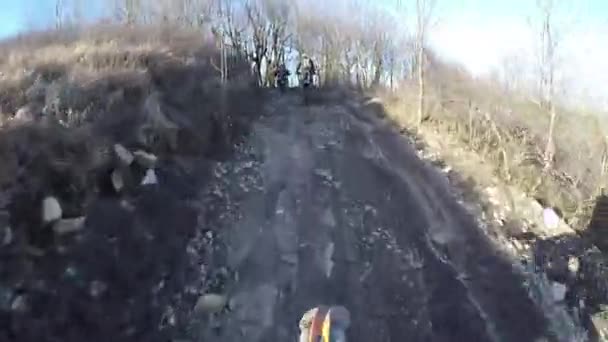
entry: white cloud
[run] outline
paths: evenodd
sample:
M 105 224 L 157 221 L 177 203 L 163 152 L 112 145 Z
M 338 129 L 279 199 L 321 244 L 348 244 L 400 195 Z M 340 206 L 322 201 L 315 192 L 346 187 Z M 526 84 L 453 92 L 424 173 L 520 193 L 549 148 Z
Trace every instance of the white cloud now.
M 441 56 L 449 60 L 455 61 L 467 67 L 474 75 L 479 76 L 485 75 L 501 67 L 505 57 L 516 55 L 525 60 L 529 65 L 533 64 L 535 59 L 534 44 L 534 37 L 529 28 L 524 21 L 506 20 L 498 19 L 494 21 L 469 16 L 442 23 L 431 32 L 430 43 Z M 605 43 L 608 32 L 608 25 L 601 27 L 596 25 L 592 27 L 579 27 L 567 34 L 560 49 L 561 60 L 559 66 L 563 72 L 565 84 L 567 91 L 562 94 L 572 100 L 592 101 L 596 104 L 603 104 L 608 103 L 608 47 Z
M 455 60 L 463 64 L 475 74 L 483 74 L 487 73 L 500 64 L 505 57 L 521 50 L 530 50 L 530 36 L 524 25 L 504 22 L 491 23 L 477 22 L 471 17 L 469 21 L 460 20 L 444 23 L 431 33 L 431 45 L 437 50 L 439 54 L 449 59 Z

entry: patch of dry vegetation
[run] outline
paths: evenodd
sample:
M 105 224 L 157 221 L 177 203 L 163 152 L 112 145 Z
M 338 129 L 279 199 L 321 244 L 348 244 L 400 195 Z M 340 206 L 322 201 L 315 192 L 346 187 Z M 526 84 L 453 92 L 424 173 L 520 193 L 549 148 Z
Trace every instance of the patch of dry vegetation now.
M 239 101 L 226 101 L 230 98 L 240 98 L 250 102 L 259 97 L 252 94 L 246 63 L 232 60 L 232 78 L 225 86 L 211 63 L 219 58 L 213 40 L 207 39 L 200 33 L 176 28 L 140 27 L 136 29 L 109 26 L 92 28 L 78 32 L 65 31 L 40 33 L 4 42 L 0 47 L 0 111 L 5 128 L 4 136 L 17 135 L 32 125 L 62 131 L 61 126 L 74 134 L 84 131 L 93 132 L 101 138 L 111 138 L 127 145 L 144 145 L 156 154 L 171 149 L 197 149 L 212 153 L 212 141 L 233 140 L 234 128 L 249 116 L 248 105 L 239 105 Z M 21 108 L 23 117 L 15 116 Z M 11 179 L 0 179 L 0 184 Z M 5 170 L 12 168 L 5 163 Z
M 517 186 L 529 195 L 561 211 L 565 220 L 576 229 L 584 229 L 589 221 L 593 202 L 600 188 L 605 186 L 605 171 L 602 162 L 606 152 L 606 142 L 599 116 L 560 108 L 560 115 L 556 124 L 555 141 L 556 152 L 552 169 L 545 169 L 544 151 L 549 123 L 549 114 L 536 103 L 505 92 L 496 83 L 476 80 L 455 68 L 442 67 L 429 74 L 428 115 L 424 124 L 440 133 L 455 136 L 463 145 L 476 152 L 494 167 L 496 175 L 509 184 Z M 416 99 L 416 85 L 406 83 L 401 90 L 395 93 L 383 93 L 387 110 L 399 124 L 409 126 L 415 125 Z

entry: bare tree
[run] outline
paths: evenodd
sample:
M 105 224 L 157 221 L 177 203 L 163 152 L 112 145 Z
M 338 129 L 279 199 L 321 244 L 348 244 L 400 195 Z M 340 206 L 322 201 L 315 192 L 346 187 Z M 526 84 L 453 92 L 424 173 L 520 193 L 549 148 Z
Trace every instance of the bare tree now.
M 545 168 L 550 168 L 553 164 L 555 153 L 554 133 L 557 113 L 555 102 L 556 51 L 560 41 L 556 31 L 554 20 L 554 14 L 556 7 L 556 0 L 537 0 L 536 4 L 540 14 L 538 30 L 539 38 L 539 83 L 541 99 L 541 107 L 549 112 L 550 120 L 546 146 L 544 154 Z
M 268 51 L 269 37 L 269 28 L 261 10 L 257 3 L 253 1 L 248 1 L 245 5 L 246 13 L 252 36 L 253 50 L 251 58 L 255 64 L 256 77 L 260 86 L 264 85 L 264 78 L 262 75 L 262 64 Z
M 524 68 L 524 64 L 519 55 L 511 54 L 504 57 L 501 62 L 500 69 L 496 71 L 499 73 L 499 79 L 502 84 L 504 91 L 508 93 L 514 93 L 522 91 L 523 77 L 525 72 Z
M 63 17 L 64 5 L 63 0 L 56 0 L 55 5 L 55 26 L 58 30 L 59 29 L 63 26 Z
M 142 14 L 141 12 L 142 8 L 141 0 L 116 0 L 114 8 L 115 14 L 118 20 L 123 22 L 128 25 L 133 25 L 136 21 L 138 16 Z
M 223 37 L 231 47 L 234 53 L 236 58 L 246 57 L 247 51 L 245 32 L 246 21 L 237 19 L 237 13 L 233 2 L 229 0 L 217 0 L 215 11 L 213 13 L 217 18 L 216 22 L 213 26 L 213 29 L 223 36 Z
M 427 44 L 428 33 L 436 0 L 416 0 L 416 60 L 418 83 L 419 92 L 418 93 L 418 105 L 417 126 L 421 125 L 425 116 L 425 71 L 426 57 L 425 48 Z

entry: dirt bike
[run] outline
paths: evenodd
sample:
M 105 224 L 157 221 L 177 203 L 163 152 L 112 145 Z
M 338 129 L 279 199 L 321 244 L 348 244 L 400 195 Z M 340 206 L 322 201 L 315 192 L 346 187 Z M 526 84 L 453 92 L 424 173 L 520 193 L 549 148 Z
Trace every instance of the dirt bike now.
M 346 331 L 350 324 L 350 314 L 348 310 L 341 306 L 332 306 L 330 307 L 322 305 L 314 308 L 304 313 L 299 323 L 300 333 L 299 342 L 346 342 Z
M 286 71 L 279 71 L 277 75 L 277 85 L 279 89 L 280 89 L 283 93 L 288 86 L 288 83 L 289 71 L 285 70 Z

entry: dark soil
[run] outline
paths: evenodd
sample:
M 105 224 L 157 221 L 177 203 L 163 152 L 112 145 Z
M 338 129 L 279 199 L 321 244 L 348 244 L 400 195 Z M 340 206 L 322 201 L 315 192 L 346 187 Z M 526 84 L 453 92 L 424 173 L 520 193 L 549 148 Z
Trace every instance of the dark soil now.
M 186 252 L 189 242 L 206 226 L 199 218 L 202 209 L 197 201 L 209 178 L 209 173 L 215 160 L 229 158 L 234 145 L 246 135 L 249 125 L 259 113 L 263 99 L 256 91 L 233 82 L 222 86 L 205 63 L 189 65 L 159 61 L 149 64 L 147 76 L 136 74 L 99 80 L 95 86 L 69 84 L 60 68 L 53 76 L 54 82 L 83 96 L 98 99 L 94 106 L 68 111 L 77 106 L 76 99 L 51 93 L 48 83 L 41 96 L 28 105 L 39 110 L 32 121 L 11 124 L 0 131 L 0 187 L 0 226 L 2 238 L 0 252 L 0 341 L 167 341 L 175 335 L 176 323 L 168 324 L 172 308 L 187 282 L 200 276 L 201 270 L 192 267 Z M 122 166 L 112 150 L 117 142 L 132 150 L 141 149 L 158 156 L 159 162 L 155 169 L 159 182 L 153 185 L 139 186 L 145 169 L 135 166 L 124 169 L 126 188 L 116 192 L 110 180 L 111 171 Z M 47 196 L 55 196 L 61 204 L 64 218 L 86 216 L 85 225 L 81 232 L 58 236 L 41 218 L 41 200 Z M 158 116 L 148 106 L 151 96 L 155 96 L 165 122 L 159 123 Z M 53 95 L 60 100 L 55 107 L 46 106 Z M 49 76 L 40 72 L 39 79 Z

